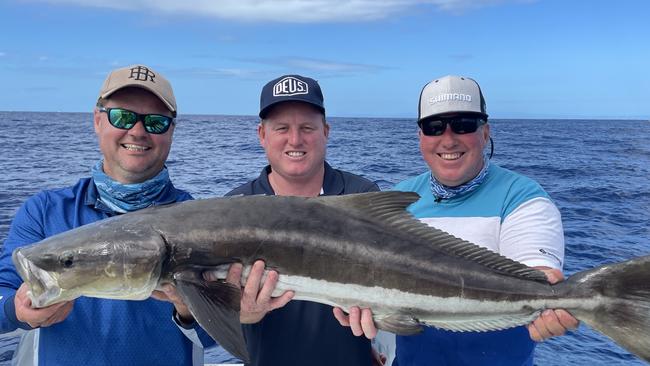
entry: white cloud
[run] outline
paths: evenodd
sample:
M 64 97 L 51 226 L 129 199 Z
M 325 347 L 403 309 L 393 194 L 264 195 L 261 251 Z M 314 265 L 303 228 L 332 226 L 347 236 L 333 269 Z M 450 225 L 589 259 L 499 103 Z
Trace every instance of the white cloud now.
M 373 67 L 367 65 L 346 63 L 335 62 L 304 58 L 302 59 L 298 58 L 294 58 L 287 61 L 288 64 L 293 67 L 316 71 L 343 72 L 367 70 Z
M 311 58 L 305 58 L 290 56 L 285 57 L 265 58 L 258 58 L 236 59 L 240 62 L 257 64 L 271 66 L 274 72 L 282 72 L 283 69 L 289 72 L 303 73 L 304 72 L 315 73 L 321 76 L 332 76 L 346 74 L 372 73 L 381 71 L 389 68 L 379 65 L 343 62 L 319 59 Z M 270 70 L 265 71 L 270 73 Z
M 251 70 L 238 68 L 198 68 L 182 68 L 170 70 L 168 74 L 180 75 L 184 77 L 217 78 L 255 78 L 260 72 L 255 70 Z
M 110 1 L 100 0 L 39 0 L 54 4 L 72 4 L 132 11 L 145 10 L 152 10 L 170 14 L 184 13 L 240 21 L 260 21 L 284 23 L 342 22 L 351 21 L 369 21 L 387 18 L 394 15 L 406 12 L 410 9 L 419 6 L 431 6 L 445 12 L 457 13 L 476 8 L 509 2 L 530 2 L 535 0 L 223 0 L 219 1 L 207 0 L 114 0 Z

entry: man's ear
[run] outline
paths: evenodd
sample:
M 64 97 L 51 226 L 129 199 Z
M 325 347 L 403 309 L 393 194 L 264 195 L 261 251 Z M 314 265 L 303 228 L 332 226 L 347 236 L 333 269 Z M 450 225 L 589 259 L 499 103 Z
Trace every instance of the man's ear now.
M 93 117 L 93 121 L 94 129 L 96 133 L 99 133 L 99 127 L 101 120 L 101 113 L 98 108 L 95 108 L 94 110 Z
M 327 139 L 329 136 L 330 125 L 326 122 L 324 122 L 324 134 Z
M 490 125 L 486 123 L 486 124 L 483 125 L 483 135 L 485 142 L 486 146 L 489 141 L 490 137 Z
M 259 140 L 261 145 L 264 147 L 265 143 L 265 130 L 264 123 L 260 122 L 258 125 L 257 130 Z

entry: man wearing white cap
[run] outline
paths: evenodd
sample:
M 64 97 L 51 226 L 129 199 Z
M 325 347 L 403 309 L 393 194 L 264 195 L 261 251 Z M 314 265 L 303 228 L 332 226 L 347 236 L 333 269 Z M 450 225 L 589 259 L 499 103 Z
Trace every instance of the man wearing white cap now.
M 417 192 L 422 198 L 409 207 L 409 211 L 423 222 L 545 272 L 551 284 L 561 280 L 564 255 L 564 241 L 560 213 L 546 192 L 533 180 L 491 163 L 485 148 L 490 140 L 490 130 L 484 97 L 478 84 L 473 79 L 456 76 L 446 76 L 429 82 L 421 92 L 418 118 L 420 151 L 429 168 L 427 172 L 397 184 L 396 190 Z M 560 335 L 577 326 L 577 320 L 564 310 L 547 310 L 530 326 L 490 332 L 455 332 L 426 327 L 422 334 L 415 336 L 397 336 L 395 365 L 510 365 L 514 366 L 533 365 L 534 340 L 540 341 L 548 337 Z M 338 309 L 337 316 L 342 324 L 351 326 L 354 333 L 373 337 L 376 333 L 369 309 L 353 309 L 348 320 Z
M 93 117 L 94 127 L 103 158 L 92 167 L 90 177 L 83 178 L 71 187 L 44 191 L 28 199 L 16 214 L 0 257 L 0 332 L 9 332 L 20 328 L 28 330 L 30 339 L 18 353 L 17 364 L 78 365 L 174 365 L 203 364 L 202 345 L 215 344 L 204 331 L 196 325 L 187 308 L 169 287 L 155 294 L 156 299 L 140 301 L 110 300 L 84 297 L 38 309 L 32 308 L 25 284 L 21 281 L 11 260 L 13 250 L 68 230 L 113 216 L 151 206 L 167 204 L 192 199 L 187 192 L 175 188 L 164 165 L 171 147 L 177 109 L 171 85 L 163 76 L 143 64 L 113 70 L 102 85 Z

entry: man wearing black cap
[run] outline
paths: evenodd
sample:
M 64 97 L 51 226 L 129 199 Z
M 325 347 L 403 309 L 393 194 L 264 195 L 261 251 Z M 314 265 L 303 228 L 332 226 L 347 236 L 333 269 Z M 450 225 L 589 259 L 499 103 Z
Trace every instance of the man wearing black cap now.
M 247 195 L 258 194 L 312 197 L 323 195 L 339 195 L 380 190 L 375 183 L 353 174 L 332 168 L 325 160 L 329 126 L 326 122 L 322 94 L 319 84 L 313 79 L 298 75 L 285 75 L 271 81 L 264 86 L 261 93 L 258 134 L 261 143 L 266 153 L 269 163 L 262 171 L 259 177 L 231 191 L 227 195 Z M 255 265 L 246 285 L 242 302 L 242 322 L 255 324 L 244 325 L 244 330 L 252 365 L 368 365 L 372 364 L 370 340 L 356 337 L 349 330 L 340 326 L 332 314 L 332 306 L 303 301 L 292 301 L 280 308 L 291 296 L 286 294 L 274 300 L 270 298 L 272 282 L 266 281 L 259 293 L 260 277 L 252 275 L 263 270 L 263 263 L 258 261 Z M 276 310 L 266 314 L 271 308 Z

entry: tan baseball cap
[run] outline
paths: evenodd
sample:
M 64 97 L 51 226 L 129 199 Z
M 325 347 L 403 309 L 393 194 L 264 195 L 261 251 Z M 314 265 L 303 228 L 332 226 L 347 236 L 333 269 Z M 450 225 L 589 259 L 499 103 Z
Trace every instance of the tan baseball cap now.
M 176 102 L 171 85 L 167 79 L 147 66 L 137 64 L 113 70 L 106 78 L 100 90 L 99 98 L 106 99 L 115 92 L 126 87 L 137 87 L 145 89 L 157 96 L 167 107 L 175 118 L 177 111 Z

